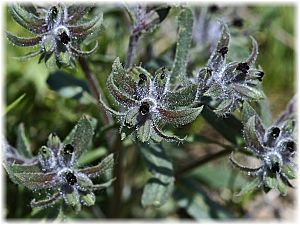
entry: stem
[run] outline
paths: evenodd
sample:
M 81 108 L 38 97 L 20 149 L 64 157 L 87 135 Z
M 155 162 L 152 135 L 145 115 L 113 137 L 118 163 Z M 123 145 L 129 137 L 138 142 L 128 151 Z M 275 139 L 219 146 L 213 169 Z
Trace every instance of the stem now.
M 230 153 L 232 150 L 231 148 L 227 148 L 225 149 L 220 151 L 216 153 L 204 156 L 188 165 L 179 170 L 175 173 L 175 177 L 177 178 L 188 172 L 213 160 L 217 159 Z
M 104 95 L 100 87 L 96 78 L 90 69 L 87 61 L 86 58 L 82 57 L 79 57 L 78 60 L 81 67 L 88 82 L 89 87 L 95 99 L 99 102 L 99 96 L 101 95 L 103 99 Z M 109 125 L 111 121 L 111 118 L 109 118 L 103 108 L 100 108 L 100 113 L 101 119 L 105 125 Z
M 130 36 L 128 48 L 127 55 L 126 64 L 126 68 L 128 68 L 132 67 L 135 55 L 136 55 L 137 44 L 139 39 L 139 35 L 137 34 L 133 31 L 131 35 Z

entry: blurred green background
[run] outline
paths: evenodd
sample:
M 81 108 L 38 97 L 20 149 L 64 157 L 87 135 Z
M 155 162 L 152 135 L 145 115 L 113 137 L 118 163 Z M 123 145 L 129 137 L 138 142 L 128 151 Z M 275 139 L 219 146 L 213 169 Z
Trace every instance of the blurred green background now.
M 33 50 L 29 48 L 22 48 L 14 46 L 5 39 L 5 84 L 6 104 L 8 105 L 25 93 L 25 96 L 21 102 L 5 116 L 5 126 L 6 138 L 11 145 L 15 146 L 16 140 L 16 130 L 19 123 L 24 123 L 28 137 L 31 141 L 32 150 L 36 152 L 39 147 L 45 143 L 50 132 L 55 132 L 61 137 L 65 137 L 84 112 L 99 119 L 98 107 L 88 101 L 77 102 L 78 100 L 64 97 L 59 93 L 51 89 L 47 83 L 48 75 L 56 69 L 38 63 L 36 58 L 24 62 L 14 59 Z M 244 25 L 241 29 L 231 28 L 235 33 L 232 40 L 231 56 L 235 59 L 234 50 L 243 49 L 243 51 L 250 49 L 250 43 L 249 38 L 240 39 L 238 34 L 248 33 L 255 37 L 259 45 L 259 55 L 257 64 L 263 68 L 265 74 L 263 85 L 273 116 L 279 115 L 295 92 L 296 79 L 295 68 L 295 25 L 296 11 L 294 5 L 281 5 L 275 6 L 267 5 L 239 6 L 236 10 L 237 14 L 244 20 Z M 103 5 L 105 30 L 99 38 L 100 45 L 96 54 L 89 58 L 94 72 L 101 85 L 105 89 L 104 84 L 110 72 L 113 61 L 118 55 L 124 63 L 130 32 L 130 21 L 121 5 L 108 5 Z M 138 57 L 135 62 L 141 62 L 150 68 L 155 67 L 162 61 L 168 64 L 172 61 L 172 56 L 176 40 L 176 10 L 171 11 L 161 27 L 150 34 L 145 35 L 139 43 Z M 32 193 L 7 181 L 8 186 L 6 190 L 7 204 L 5 213 L 9 218 L 24 217 L 29 217 L 30 211 L 29 203 L 32 196 Z M 5 7 L 5 29 L 19 36 L 30 34 L 12 20 Z M 191 50 L 191 58 L 196 58 L 199 64 L 191 63 L 190 72 L 204 65 L 208 58 L 203 54 L 193 55 L 193 52 L 199 52 L 194 44 Z M 81 70 L 78 66 L 76 69 L 70 69 L 66 71 L 77 79 L 85 80 Z M 222 18 L 222 14 L 226 9 L 235 7 L 233 5 L 221 7 L 214 18 Z M 141 217 L 147 215 L 147 211 L 143 212 L 139 207 L 136 214 L 140 213 Z M 170 210 L 164 209 L 166 216 L 173 215 Z M 153 50 L 153 58 L 149 58 L 149 47 Z M 199 128 L 205 130 L 205 124 Z M 148 214 L 154 217 L 160 214 Z M 99 137 L 99 143 L 101 143 L 101 137 Z M 197 145 L 191 148 L 196 149 Z M 85 211 L 89 215 L 90 211 Z M 80 216 L 85 217 L 84 213 Z

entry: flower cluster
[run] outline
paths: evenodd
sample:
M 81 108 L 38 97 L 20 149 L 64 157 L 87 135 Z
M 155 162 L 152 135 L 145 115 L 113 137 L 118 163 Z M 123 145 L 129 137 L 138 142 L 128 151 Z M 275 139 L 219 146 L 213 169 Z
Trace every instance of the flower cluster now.
M 243 101 L 259 100 L 259 99 L 264 98 L 264 94 L 260 86 L 260 83 L 264 75 L 264 72 L 254 68 L 253 66 L 256 60 L 258 53 L 258 45 L 254 38 L 252 38 L 252 52 L 248 58 L 240 62 L 233 62 L 227 63 L 226 59 L 229 49 L 230 34 L 227 26 L 223 23 L 223 28 L 221 36 L 215 49 L 208 60 L 207 67 L 200 69 L 198 76 L 199 88 L 198 86 L 197 100 L 201 102 L 202 98 L 206 96 L 212 98 L 213 105 L 215 113 L 219 115 L 225 115 L 230 113 L 236 109 L 239 109 Z
M 110 112 L 119 118 L 121 125 L 120 131 L 123 138 L 129 133 L 142 142 L 154 141 L 159 142 L 163 139 L 170 141 L 181 141 L 184 139 L 169 135 L 163 132 L 160 127 L 166 124 L 176 125 L 183 125 L 192 122 L 200 113 L 203 107 L 192 107 L 194 101 L 196 88 L 192 88 L 192 85 L 181 88 L 175 91 L 169 90 L 169 84 L 170 74 L 165 67 L 158 69 L 153 76 L 143 68 L 139 66 L 134 67 L 128 71 L 123 68 L 118 58 L 113 63 L 112 71 L 107 81 L 107 86 L 111 94 L 120 105 L 121 111 L 117 112 L 107 106 L 100 97 L 101 104 Z
M 233 164 L 234 165 L 243 171 L 245 171 L 250 175 L 257 177 L 253 184 L 255 184 L 256 188 L 263 186 L 268 189 L 277 189 L 281 194 L 285 195 L 287 194 L 286 185 L 292 187 L 292 186 L 288 179 L 294 179 L 296 176 L 296 166 L 294 160 L 296 150 L 295 127 L 295 102 L 293 101 L 289 105 L 287 110 L 274 124 L 267 128 L 264 127 L 261 120 L 249 104 L 244 104 L 243 112 L 246 116 L 244 131 L 244 136 L 247 148 L 254 155 L 261 161 L 261 165 L 255 168 L 251 168 L 243 165 L 237 162 L 232 155 L 230 159 Z
M 40 55 L 39 63 L 43 60 L 46 62 L 54 55 L 57 66 L 60 67 L 64 65 L 74 65 L 75 61 L 74 58 L 80 56 L 86 56 L 91 54 L 97 49 L 98 43 L 96 42 L 94 47 L 88 51 L 82 51 L 79 47 L 83 42 L 98 34 L 101 28 L 103 14 L 98 10 L 93 18 L 85 18 L 85 16 L 93 7 L 76 5 L 67 6 L 61 3 L 49 6 L 33 6 L 31 7 L 14 3 L 9 6 L 9 12 L 14 20 L 23 27 L 35 35 L 34 37 L 18 37 L 8 32 L 6 34 L 9 41 L 18 46 L 27 47 L 37 46 L 40 48 L 36 51 L 28 54 L 23 57 L 24 59 Z
M 20 163 L 18 150 L 11 150 L 14 148 L 9 148 L 5 157 L 4 166 L 12 181 L 19 185 L 23 185 L 31 190 L 38 191 L 46 190 L 48 198 L 40 200 L 33 199 L 31 203 L 31 207 L 48 207 L 57 203 L 62 199 L 68 205 L 73 207 L 76 211 L 80 211 L 82 205 L 90 206 L 95 203 L 95 196 L 94 191 L 107 187 L 112 183 L 114 178 L 105 183 L 99 184 L 93 184 L 91 178 L 99 177 L 112 168 L 114 161 L 112 153 L 96 166 L 82 168 L 78 168 L 78 160 L 89 143 L 93 135 L 93 129 L 90 121 L 84 116 L 78 124 L 62 144 L 58 136 L 54 134 L 50 134 L 48 139 L 47 146 L 42 146 L 39 151 L 37 156 L 30 159 L 25 159 Z M 13 155 L 18 156 L 14 161 Z

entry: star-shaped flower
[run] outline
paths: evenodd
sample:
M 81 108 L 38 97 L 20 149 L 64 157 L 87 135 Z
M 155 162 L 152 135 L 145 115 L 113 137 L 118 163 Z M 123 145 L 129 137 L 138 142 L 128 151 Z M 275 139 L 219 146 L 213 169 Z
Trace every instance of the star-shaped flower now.
M 92 7 L 81 5 L 74 5 L 66 6 L 65 4 L 61 3 L 49 6 L 32 6 L 13 3 L 13 4 L 9 6 L 9 11 L 13 19 L 20 25 L 35 35 L 32 37 L 19 37 L 15 36 L 9 32 L 5 32 L 9 41 L 18 46 L 25 47 L 30 47 L 37 46 L 40 48 L 36 51 L 28 54 L 23 57 L 24 59 L 40 55 L 39 62 L 43 60 L 46 62 L 54 55 L 57 66 L 60 67 L 63 65 L 74 65 L 75 57 L 82 56 L 86 56 L 92 54 L 97 49 L 98 43 L 96 42 L 94 47 L 89 51 L 82 51 L 79 47 L 84 41 L 93 37 L 100 32 L 103 17 L 102 13 L 98 10 L 93 18 L 86 18 L 86 14 L 90 11 Z
M 248 58 L 240 62 L 234 62 L 226 63 L 226 56 L 229 50 L 229 46 L 230 36 L 228 28 L 224 23 L 221 36 L 215 49 L 211 55 L 206 68 L 202 68 L 199 72 L 198 77 L 199 88 L 198 89 L 197 97 L 200 102 L 202 97 L 206 96 L 211 97 L 214 101 L 215 112 L 220 115 L 225 115 L 240 107 L 240 104 L 244 101 L 258 100 L 265 97 L 260 85 L 260 83 L 265 73 L 253 67 L 258 54 L 258 45 L 254 38 L 251 37 L 252 41 L 252 52 Z
M 170 73 L 164 67 L 157 70 L 154 75 L 151 74 L 143 68 L 139 66 L 134 67 L 128 71 L 123 68 L 118 58 L 113 63 L 112 71 L 107 81 L 107 86 L 111 94 L 120 106 L 120 112 L 113 110 L 106 105 L 100 97 L 101 104 L 110 112 L 119 118 L 121 125 L 120 131 L 121 131 L 123 138 L 130 133 L 136 138 L 142 142 L 147 142 L 151 140 L 158 142 L 164 139 L 170 141 L 181 141 L 184 139 L 169 135 L 163 132 L 160 127 L 166 124 L 176 125 L 175 126 L 187 124 L 195 120 L 202 110 L 202 106 L 198 107 L 193 107 L 196 90 L 195 85 L 186 86 L 174 91 L 169 90 L 169 80 Z
M 47 207 L 57 203 L 62 199 L 66 204 L 71 206 L 77 211 L 81 210 L 81 205 L 92 206 L 95 202 L 95 196 L 94 191 L 107 187 L 112 183 L 114 179 L 102 184 L 93 184 L 91 179 L 99 177 L 112 168 L 114 160 L 112 154 L 108 156 L 101 162 L 97 165 L 91 167 L 79 168 L 78 161 L 80 157 L 88 145 L 92 138 L 93 134 L 93 128 L 89 119 L 83 117 L 78 124 L 62 144 L 61 140 L 54 134 L 50 134 L 48 139 L 47 146 L 42 146 L 39 151 L 38 155 L 29 163 L 19 163 L 18 159 L 13 161 L 12 153 L 5 159 L 4 165 L 7 172 L 12 181 L 18 185 L 22 185 L 34 191 L 46 191 L 48 198 L 40 200 L 33 199 L 31 203 L 31 207 Z
M 252 184 L 257 188 L 262 186 L 271 189 L 277 189 L 281 194 L 285 195 L 287 194 L 286 185 L 291 186 L 289 179 L 295 179 L 296 167 L 294 160 L 294 156 L 296 151 L 295 128 L 295 102 L 293 101 L 289 105 L 287 110 L 274 124 L 267 128 L 264 127 L 261 120 L 249 104 L 245 103 L 243 107 L 244 118 L 246 122 L 244 129 L 244 136 L 246 144 L 246 148 L 256 157 L 261 160 L 261 165 L 255 168 L 242 165 L 236 161 L 232 154 L 231 159 L 232 164 L 251 175 L 257 177 Z

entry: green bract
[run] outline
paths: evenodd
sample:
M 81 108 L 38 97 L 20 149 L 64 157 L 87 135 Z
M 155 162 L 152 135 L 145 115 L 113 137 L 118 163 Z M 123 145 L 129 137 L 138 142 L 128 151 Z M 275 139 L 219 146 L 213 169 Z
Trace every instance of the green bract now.
M 62 198 L 67 205 L 71 206 L 77 211 L 81 210 L 81 205 L 92 206 L 95 202 L 95 196 L 94 191 L 110 186 L 114 179 L 112 179 L 105 183 L 99 184 L 93 184 L 91 178 L 101 177 L 106 171 L 111 170 L 114 162 L 112 153 L 96 166 L 82 168 L 78 168 L 78 160 L 87 147 L 93 136 L 93 128 L 89 119 L 83 116 L 67 139 L 63 142 L 54 134 L 50 134 L 48 139 L 47 146 L 42 146 L 39 151 L 37 156 L 27 159 L 23 153 L 21 148 L 17 150 L 7 145 L 5 147 L 5 155 L 4 166 L 11 180 L 18 185 L 22 185 L 34 191 L 41 191 L 43 190 L 47 192 L 47 199 L 33 199 L 31 203 L 31 207 L 48 207 L 59 202 Z M 18 139 L 24 141 L 24 137 Z
M 170 74 L 166 68 L 161 68 L 156 71 L 154 75 L 151 74 L 142 67 L 137 66 L 127 71 L 123 68 L 118 58 L 113 63 L 112 71 L 107 81 L 107 85 L 111 94 L 120 105 L 120 112 L 116 112 L 110 108 L 101 100 L 101 104 L 110 112 L 119 118 L 121 125 L 120 131 L 124 138 L 126 134 L 131 134 L 136 138 L 142 142 L 147 142 L 151 140 L 158 142 L 164 139 L 170 141 L 183 141 L 176 136 L 170 136 L 162 131 L 161 127 L 166 124 L 170 124 L 175 126 L 187 124 L 195 120 L 202 110 L 202 106 L 198 107 L 193 107 L 194 100 L 196 91 L 196 87 L 192 84 L 173 91 L 169 90 L 169 84 Z
M 86 18 L 86 14 L 93 8 L 89 6 L 79 5 L 74 5 L 68 6 L 62 3 L 55 5 L 46 5 L 42 7 L 33 6 L 31 7 L 14 3 L 9 6 L 9 11 L 14 20 L 23 27 L 35 35 L 32 37 L 19 37 L 15 36 L 9 32 L 5 32 L 9 41 L 18 46 L 25 47 L 39 46 L 39 50 L 30 53 L 21 58 L 27 58 L 40 55 L 39 63 L 43 60 L 46 62 L 54 55 L 56 63 L 58 67 L 71 65 L 74 66 L 75 61 L 75 57 L 82 56 L 86 56 L 92 54 L 97 49 L 98 43 L 96 42 L 94 47 L 88 51 L 82 51 L 79 47 L 84 41 L 98 34 L 101 29 L 103 15 L 98 9 L 93 18 Z

